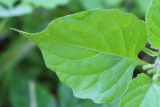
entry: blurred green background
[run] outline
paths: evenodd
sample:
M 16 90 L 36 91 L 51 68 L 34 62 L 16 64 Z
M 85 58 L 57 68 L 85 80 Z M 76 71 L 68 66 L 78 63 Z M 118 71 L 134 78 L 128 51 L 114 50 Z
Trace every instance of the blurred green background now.
M 14 28 L 33 33 L 41 31 L 46 28 L 49 22 L 57 18 L 70 14 L 90 9 L 100 8 L 107 9 L 118 9 L 125 12 L 132 12 L 141 19 L 144 20 L 148 5 L 150 4 L 151 0 L 0 0 L 0 107 L 117 107 L 118 101 L 112 103 L 102 104 L 96 104 L 89 100 L 85 100 L 79 99 L 74 97 L 71 90 L 66 86 L 62 85 L 59 81 L 55 73 L 46 68 L 40 51 L 31 41 L 27 40 L 18 34 L 8 28 Z

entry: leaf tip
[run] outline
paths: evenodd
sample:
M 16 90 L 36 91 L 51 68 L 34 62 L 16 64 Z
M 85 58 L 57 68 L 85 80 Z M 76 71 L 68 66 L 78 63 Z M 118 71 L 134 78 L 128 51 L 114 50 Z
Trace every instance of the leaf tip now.
M 18 33 L 26 37 L 31 36 L 33 34 L 25 32 L 14 28 L 9 28 L 9 29 Z
M 13 28 L 9 28 L 10 30 L 20 33 L 21 31 L 17 29 Z

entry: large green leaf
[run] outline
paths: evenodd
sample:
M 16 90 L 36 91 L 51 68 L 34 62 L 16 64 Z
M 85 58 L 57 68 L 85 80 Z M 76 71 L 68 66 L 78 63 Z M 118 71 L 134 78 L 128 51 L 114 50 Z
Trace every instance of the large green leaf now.
M 160 81 L 155 82 L 149 77 L 144 74 L 142 74 L 137 77 L 137 78 L 133 80 L 129 86 L 129 87 L 122 98 L 121 102 L 121 106 L 119 107 L 160 107 Z
M 148 34 L 150 37 L 150 41 L 153 47 L 156 48 L 160 48 L 160 19 L 159 21 L 160 17 L 160 0 L 152 0 L 152 3 L 148 11 L 147 16 L 146 23 L 147 21 Z
M 62 82 L 66 84 L 73 89 L 74 95 L 81 98 L 89 98 L 93 100 L 98 103 L 103 102 L 110 102 L 120 97 L 128 85 L 128 84 L 132 78 L 132 73 L 135 67 L 139 63 L 138 59 L 137 54 L 141 51 L 145 44 L 147 39 L 146 34 L 145 24 L 132 14 L 126 13 L 122 13 L 116 10 L 109 10 L 97 9 L 95 10 L 91 10 L 78 13 L 60 18 L 54 21 L 49 25 L 47 29 L 39 33 L 31 34 L 20 31 L 19 32 L 35 42 L 41 50 L 46 63 L 47 67 L 56 72 Z

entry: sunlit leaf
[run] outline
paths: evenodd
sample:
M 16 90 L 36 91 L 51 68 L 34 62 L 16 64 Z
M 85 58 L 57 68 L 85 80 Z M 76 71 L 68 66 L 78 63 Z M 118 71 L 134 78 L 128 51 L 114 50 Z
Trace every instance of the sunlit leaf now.
M 142 50 L 146 43 L 147 39 L 146 35 L 146 31 L 144 22 L 140 20 L 135 16 L 133 14 L 123 13 L 116 10 L 109 10 L 97 9 L 95 10 L 91 10 L 78 13 L 60 18 L 54 21 L 49 25 L 47 29 L 39 33 L 33 34 L 27 33 L 20 31 L 19 32 L 35 42 L 41 50 L 46 63 L 47 67 L 56 72 L 62 82 L 66 84 L 73 89 L 74 95 L 80 98 L 89 98 L 93 100 L 98 103 L 105 102 L 110 102 L 115 100 L 120 97 L 127 87 L 132 78 L 132 74 L 134 69 L 137 64 L 142 63 L 138 59 L 138 53 Z
M 121 106 L 119 107 L 160 107 L 160 81 L 155 82 L 149 77 L 144 74 L 142 74 L 137 77 L 137 78 L 133 80 L 129 86 L 129 87 L 122 98 L 121 102 Z
M 150 37 L 150 41 L 152 45 L 152 47 L 156 48 L 160 48 L 160 19 L 159 21 L 160 17 L 160 0 L 152 0 L 152 2 L 151 7 L 150 5 L 147 15 L 146 23 L 147 21 L 148 34 Z

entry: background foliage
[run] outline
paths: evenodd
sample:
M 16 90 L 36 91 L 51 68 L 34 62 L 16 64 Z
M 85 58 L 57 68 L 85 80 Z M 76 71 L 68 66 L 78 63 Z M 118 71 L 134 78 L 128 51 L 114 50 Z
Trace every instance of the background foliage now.
M 42 56 L 40 52 L 31 41 L 26 40 L 26 39 L 21 37 L 16 33 L 8 29 L 11 28 L 16 28 L 25 31 L 34 33 L 42 30 L 46 27 L 48 23 L 57 18 L 66 15 L 89 9 L 99 8 L 110 9 L 118 9 L 125 12 L 131 12 L 136 14 L 140 19 L 144 19 L 147 8 L 151 0 L 0 0 L 0 69 L 0 107 L 115 107 L 118 101 L 111 104 L 96 104 L 89 100 L 78 99 L 74 97 L 71 90 L 67 87 L 59 83 L 59 81 L 55 73 L 49 70 L 45 67 L 44 62 Z M 142 53 L 139 56 L 148 60 L 153 61 Z M 138 67 L 134 74 L 138 74 L 139 70 Z

